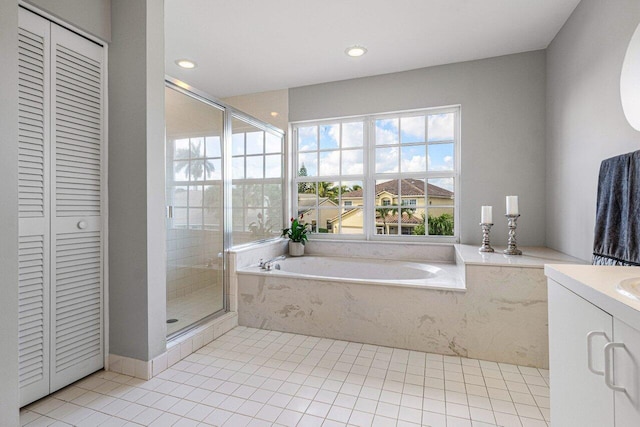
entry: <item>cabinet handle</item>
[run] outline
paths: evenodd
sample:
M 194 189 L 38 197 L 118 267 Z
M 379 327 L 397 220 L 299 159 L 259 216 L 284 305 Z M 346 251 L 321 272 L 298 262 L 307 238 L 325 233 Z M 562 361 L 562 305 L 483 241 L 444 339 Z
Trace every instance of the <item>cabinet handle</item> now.
M 591 347 L 592 349 L 591 343 L 594 336 L 600 335 L 606 337 L 606 333 L 599 331 L 592 331 L 587 334 L 586 338 L 587 342 L 587 365 L 589 370 L 593 373 L 601 376 L 605 375 L 605 371 L 599 371 L 593 368 L 592 361 L 592 354 Z
M 87 222 L 83 220 L 82 220 L 77 223 L 77 228 L 82 230 L 87 228 Z
M 610 342 L 604 346 L 605 379 L 605 383 L 611 390 L 622 392 L 626 392 L 625 388 L 614 384 L 613 375 L 613 364 L 612 360 L 613 354 L 613 349 L 617 347 L 621 348 L 625 348 L 625 345 L 622 343 Z

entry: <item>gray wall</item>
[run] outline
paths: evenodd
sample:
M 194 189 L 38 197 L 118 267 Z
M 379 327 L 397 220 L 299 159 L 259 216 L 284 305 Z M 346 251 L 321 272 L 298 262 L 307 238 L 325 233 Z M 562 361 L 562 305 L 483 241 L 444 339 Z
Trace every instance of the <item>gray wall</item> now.
M 18 6 L 16 0 L 0 0 L 0 76 L 0 100 L 0 163 L 0 240 L 0 385 L 0 425 L 10 427 L 19 425 L 18 418 L 18 286 L 18 215 L 17 201 L 18 177 L 17 169 L 18 159 L 17 137 L 18 131 L 18 44 L 17 40 L 18 24 Z
M 24 0 L 27 2 L 34 5 L 56 17 L 73 24 L 80 29 L 101 39 L 107 41 L 111 41 L 111 35 L 110 10 L 111 0 Z
M 544 245 L 544 187 L 545 51 L 531 52 L 390 74 L 289 89 L 289 120 L 296 121 L 458 104 L 462 105 L 461 122 L 461 158 L 462 170 L 460 199 L 461 217 L 461 242 L 480 245 L 481 234 L 479 225 L 481 205 L 494 205 L 494 227 L 492 231 L 492 244 L 506 245 L 505 195 L 519 195 L 521 217 L 518 222 L 518 244 L 523 245 Z
M 634 130 L 627 122 L 622 111 L 619 82 L 622 64 L 628 43 L 640 19 L 640 2 L 636 0 L 619 0 L 613 1 L 583 0 L 547 49 L 547 162 L 546 237 L 548 246 L 584 260 L 590 260 L 593 245 L 598 171 L 602 160 L 616 155 L 640 149 L 640 132 Z
M 164 195 L 164 47 L 163 1 L 154 0 L 113 0 L 112 5 L 112 22 L 113 36 L 109 54 L 109 264 L 110 277 L 109 294 L 110 353 L 142 360 L 149 360 L 165 351 L 166 308 L 165 259 Z

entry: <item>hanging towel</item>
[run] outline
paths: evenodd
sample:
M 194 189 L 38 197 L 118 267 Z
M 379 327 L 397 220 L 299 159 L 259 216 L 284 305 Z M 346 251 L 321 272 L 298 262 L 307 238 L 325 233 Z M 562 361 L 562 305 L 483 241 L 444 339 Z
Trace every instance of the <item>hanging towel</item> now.
M 640 266 L 640 151 L 636 151 L 602 161 L 599 174 L 593 259 L 592 264 L 597 265 L 623 265 Z

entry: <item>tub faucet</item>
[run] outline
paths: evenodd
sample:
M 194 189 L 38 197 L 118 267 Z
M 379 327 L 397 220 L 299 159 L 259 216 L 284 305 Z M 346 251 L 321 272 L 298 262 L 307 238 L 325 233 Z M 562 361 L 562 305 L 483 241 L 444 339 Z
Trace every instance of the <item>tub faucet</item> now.
M 267 261 L 263 261 L 261 258 L 259 261 L 259 267 L 263 270 L 267 270 L 267 271 L 271 270 L 273 262 L 280 260 L 284 260 L 285 256 L 284 255 L 280 255 L 280 256 L 275 257 Z M 279 265 L 277 265 L 276 269 L 279 269 Z

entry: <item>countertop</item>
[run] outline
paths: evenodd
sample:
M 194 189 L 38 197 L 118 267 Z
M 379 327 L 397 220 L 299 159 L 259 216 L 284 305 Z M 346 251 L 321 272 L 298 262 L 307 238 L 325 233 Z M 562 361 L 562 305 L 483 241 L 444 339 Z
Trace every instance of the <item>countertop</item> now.
M 457 257 L 466 265 L 484 265 L 505 266 L 531 268 L 537 268 L 542 269 L 545 264 L 585 264 L 585 261 L 575 258 L 554 250 L 544 247 L 518 247 L 522 251 L 524 255 L 506 255 L 501 252 L 507 247 L 494 246 L 495 252 L 491 253 L 479 252 L 479 246 L 456 244 L 455 247 Z
M 616 290 L 616 286 L 621 280 L 640 277 L 640 267 L 605 266 L 583 265 L 556 265 L 545 265 L 545 274 L 551 279 L 599 307 L 606 312 L 635 328 L 640 330 L 640 301 L 628 297 L 621 294 Z

